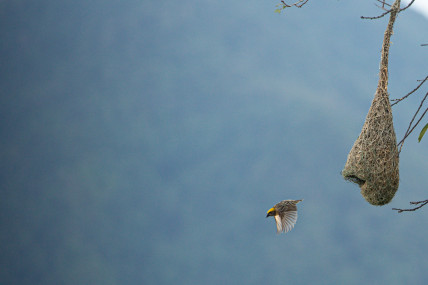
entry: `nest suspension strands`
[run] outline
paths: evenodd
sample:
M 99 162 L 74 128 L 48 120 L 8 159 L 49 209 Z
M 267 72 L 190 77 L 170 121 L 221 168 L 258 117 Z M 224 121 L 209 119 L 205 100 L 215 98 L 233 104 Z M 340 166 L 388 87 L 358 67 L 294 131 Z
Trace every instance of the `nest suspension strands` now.
M 384 35 L 380 66 L 379 82 L 371 105 L 361 132 L 348 155 L 347 161 L 342 172 L 343 177 L 348 180 L 357 183 L 360 187 L 362 196 L 372 205 L 384 205 L 390 202 L 394 196 L 399 186 L 399 156 L 393 122 L 392 111 L 387 90 L 388 84 L 388 60 L 390 41 L 396 16 L 400 8 L 400 0 L 396 0 L 392 6 L 388 25 Z

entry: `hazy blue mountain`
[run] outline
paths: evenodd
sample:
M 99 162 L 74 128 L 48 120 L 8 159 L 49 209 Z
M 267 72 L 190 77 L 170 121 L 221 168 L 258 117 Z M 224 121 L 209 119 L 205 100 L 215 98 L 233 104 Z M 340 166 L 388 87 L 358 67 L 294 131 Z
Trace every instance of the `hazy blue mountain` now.
M 0 133 L 0 195 L 0 284 L 421 284 L 427 277 L 426 211 L 398 214 L 390 208 L 408 206 L 409 201 L 427 199 L 426 182 L 428 137 L 418 144 L 416 134 L 408 139 L 401 154 L 401 186 L 391 204 L 376 208 L 365 202 L 356 186 L 344 181 L 340 174 L 348 153 L 362 126 L 376 88 L 381 45 L 387 18 L 375 21 L 359 19 L 381 13 L 373 1 L 310 1 L 303 9 L 290 9 L 279 15 L 274 12 L 276 1 L 64 1 L 41 0 L 37 1 L 0 1 Z M 402 97 L 426 76 L 427 49 L 419 46 L 428 38 L 427 20 L 409 10 L 398 17 L 390 54 L 390 98 Z M 297 226 L 287 235 L 277 235 L 273 219 L 265 219 L 266 211 L 282 199 L 302 199 Z M 426 89 L 393 108 L 397 135 L 400 140 Z

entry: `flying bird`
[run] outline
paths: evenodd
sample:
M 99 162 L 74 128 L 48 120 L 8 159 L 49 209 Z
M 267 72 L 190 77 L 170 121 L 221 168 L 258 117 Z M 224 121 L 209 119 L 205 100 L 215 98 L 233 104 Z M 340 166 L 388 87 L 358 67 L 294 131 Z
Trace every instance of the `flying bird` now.
M 272 215 L 275 219 L 277 229 L 277 233 L 282 233 L 280 232 L 286 233 L 292 229 L 296 223 L 298 215 L 297 214 L 297 208 L 296 204 L 304 200 L 302 199 L 300 200 L 284 200 L 278 203 L 271 208 L 267 212 L 266 218 Z

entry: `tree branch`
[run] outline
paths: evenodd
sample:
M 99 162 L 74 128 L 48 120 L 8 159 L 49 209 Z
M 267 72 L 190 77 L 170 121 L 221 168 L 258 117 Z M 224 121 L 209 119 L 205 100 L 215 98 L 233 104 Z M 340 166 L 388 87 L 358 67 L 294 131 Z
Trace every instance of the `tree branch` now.
M 420 122 L 423 117 L 424 117 L 428 110 L 428 108 L 427 107 L 416 123 L 415 123 L 412 128 L 412 124 L 421 108 L 422 108 L 424 102 L 428 96 L 428 91 L 422 100 L 419 107 L 418 108 L 409 124 L 408 128 L 403 138 L 397 145 L 398 147 L 399 145 L 399 153 L 400 153 L 404 143 L 405 139 L 412 133 L 415 128 Z
M 283 3 L 283 8 L 293 7 L 297 7 L 300 8 L 308 2 L 310 0 L 300 0 L 292 4 L 288 4 L 284 2 L 286 1 L 281 1 L 282 5 Z
M 397 210 L 399 214 L 400 213 L 401 213 L 405 211 L 415 211 L 421 208 L 427 204 L 428 204 L 428 199 L 426 200 L 414 202 L 410 202 L 410 204 L 415 205 L 421 204 L 420 205 L 414 208 L 408 209 L 404 209 L 392 208 L 392 210 Z
M 378 19 L 383 17 L 391 12 L 392 8 L 389 10 L 388 10 L 382 14 L 378 16 L 370 17 L 361 16 L 361 19 L 367 19 L 371 20 Z M 391 7 L 391 5 L 387 3 L 386 4 L 386 0 L 376 0 L 381 3 L 382 3 L 382 7 L 380 7 L 382 9 L 385 10 L 385 6 Z M 414 2 L 416 0 L 412 0 L 407 6 L 399 10 L 398 13 L 399 13 L 405 10 L 411 6 Z M 379 6 L 377 4 L 378 8 Z
M 407 9 L 413 4 L 415 0 L 412 0 L 407 6 L 401 9 L 400 9 L 399 13 Z
M 408 97 L 409 96 L 415 92 L 428 80 L 428 75 L 426 78 L 422 80 L 417 80 L 422 82 L 417 86 L 417 87 L 401 98 L 397 99 L 393 99 L 390 101 L 394 101 L 394 103 L 390 105 L 393 106 L 397 104 Z

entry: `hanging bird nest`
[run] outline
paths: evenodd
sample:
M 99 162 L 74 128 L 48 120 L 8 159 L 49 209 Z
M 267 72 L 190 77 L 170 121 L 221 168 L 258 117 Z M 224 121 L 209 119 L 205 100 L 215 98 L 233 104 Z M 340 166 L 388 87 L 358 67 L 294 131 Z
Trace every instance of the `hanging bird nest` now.
M 361 132 L 348 155 L 347 161 L 342 172 L 343 177 L 348 180 L 357 183 L 360 187 L 362 196 L 372 205 L 383 205 L 389 203 L 395 195 L 399 185 L 399 156 L 393 123 L 393 119 L 391 107 L 387 90 L 388 82 L 388 54 L 393 25 L 398 11 L 400 7 L 400 0 L 397 0 L 391 8 L 391 13 L 389 23 L 384 36 L 380 68 L 380 76 L 378 86 Z
M 342 172 L 344 178 L 356 183 L 360 186 L 362 195 L 370 204 L 377 205 L 383 205 L 389 203 L 394 196 L 399 184 L 399 158 L 395 132 L 394 132 L 392 113 L 387 93 L 376 92 L 361 132 L 354 144 L 349 154 L 345 167 Z

